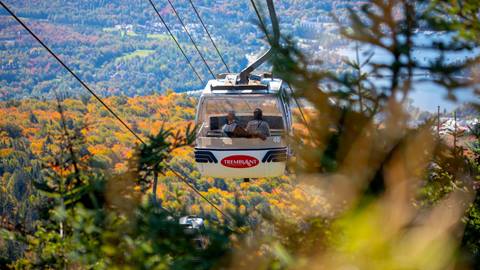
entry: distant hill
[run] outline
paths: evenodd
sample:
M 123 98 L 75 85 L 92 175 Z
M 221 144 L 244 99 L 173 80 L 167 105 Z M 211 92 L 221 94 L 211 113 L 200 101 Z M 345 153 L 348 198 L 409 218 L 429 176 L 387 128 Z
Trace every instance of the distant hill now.
M 146 95 L 172 88 L 179 92 L 203 87 L 203 83 L 196 79 L 182 56 L 168 35 L 147 0 L 91 1 L 63 1 L 59 0 L 45 1 L 16 0 L 6 2 L 40 37 L 103 96 L 122 94 L 129 96 Z M 53 89 L 77 95 L 83 91 L 62 69 L 4 10 L 0 10 L 0 100 L 30 97 L 51 97 Z M 239 71 L 248 64 L 246 55 L 264 50 L 263 35 L 255 24 L 256 17 L 249 1 L 209 1 L 194 1 L 232 71 Z M 283 33 L 298 36 L 311 36 L 312 24 L 333 22 L 329 13 L 343 14 L 348 6 L 357 7 L 360 1 L 321 1 L 311 0 L 303 1 L 275 1 Z M 177 9 L 201 48 L 215 73 L 221 73 L 226 71 L 212 47 L 187 0 L 173 1 Z M 211 78 L 168 5 L 168 1 L 156 1 L 158 8 L 201 74 L 204 81 Z M 333 37 L 320 36 L 318 28 L 312 38 L 318 38 L 322 42 L 331 42 Z M 258 0 L 260 8 L 265 3 Z

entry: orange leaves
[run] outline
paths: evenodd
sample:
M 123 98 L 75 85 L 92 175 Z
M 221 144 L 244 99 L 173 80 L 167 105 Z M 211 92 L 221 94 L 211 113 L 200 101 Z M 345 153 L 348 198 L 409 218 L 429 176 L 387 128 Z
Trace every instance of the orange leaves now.
M 37 140 L 33 138 L 30 138 L 31 146 L 30 146 L 33 153 L 37 155 L 38 155 L 42 152 L 42 148 L 44 143 L 44 140 Z
M 273 210 L 276 215 L 283 215 L 295 218 L 300 217 L 299 208 L 306 205 L 310 205 L 312 209 L 318 206 L 320 201 L 292 185 L 288 178 L 276 179 L 257 179 L 249 183 L 244 183 L 240 181 L 226 180 L 224 184 L 213 178 L 206 179 L 201 177 L 197 170 L 190 170 L 189 177 L 196 180 L 201 193 L 222 207 L 222 209 L 244 212 L 261 211 L 266 204 Z M 122 127 L 115 120 L 103 107 L 93 100 L 85 105 L 81 101 L 68 99 L 63 102 L 67 118 L 75 125 L 81 127 L 81 132 L 85 138 L 87 148 L 90 153 L 119 174 L 128 171 L 128 161 L 134 155 L 134 146 L 138 143 L 135 138 Z M 109 97 L 104 100 L 143 138 L 151 134 L 156 134 L 162 126 L 175 132 L 185 130 L 188 125 L 193 123 L 195 112 L 195 99 L 182 94 L 177 94 L 172 92 L 167 95 L 155 95 L 129 98 L 123 97 Z M 6 108 L 0 105 L 0 113 L 4 116 L 0 120 L 0 124 L 9 123 L 19 126 L 30 142 L 30 147 L 35 154 L 41 157 L 45 148 L 59 150 L 54 137 L 50 137 L 50 144 L 45 144 L 46 139 L 53 126 L 58 128 L 60 116 L 56 110 L 56 102 L 52 100 L 46 102 L 35 100 L 22 100 L 17 107 Z M 167 171 L 165 176 L 160 176 L 157 191 L 157 198 L 163 201 L 163 206 L 169 209 L 180 209 L 186 205 L 192 214 L 200 214 L 204 212 L 214 215 L 218 215 L 215 209 L 202 201 L 182 184 L 173 173 Z M 184 147 L 174 150 L 172 162 L 181 162 L 195 167 L 191 147 Z M 11 154 L 12 150 L 7 148 L 0 151 L 0 157 Z M 38 119 L 38 123 L 32 124 L 29 118 L 31 112 Z M 11 139 L 4 134 L 6 143 Z M 62 174 L 61 168 L 57 166 L 57 172 Z M 82 126 L 85 122 L 89 125 Z
M 93 155 L 102 156 L 107 156 L 111 154 L 113 150 L 105 146 L 101 145 L 96 145 L 94 146 L 89 146 L 88 148 L 89 152 Z
M 9 155 L 13 153 L 13 149 L 11 148 L 7 148 L 5 149 L 0 149 L 0 158 L 5 158 L 9 156 Z
M 138 143 L 135 138 L 122 127 L 118 123 L 101 105 L 93 99 L 85 103 L 78 99 L 67 99 L 62 101 L 67 122 L 67 126 L 77 126 L 84 137 L 88 151 L 117 172 L 125 172 L 128 168 L 127 163 L 134 153 L 134 146 Z M 128 124 L 133 129 L 143 138 L 149 135 L 158 133 L 162 126 L 175 132 L 184 130 L 191 123 L 195 113 L 195 99 L 171 91 L 166 95 L 158 95 L 131 97 L 116 96 L 105 98 L 104 101 L 112 107 Z M 56 138 L 52 134 L 53 129 L 58 129 L 60 124 L 60 115 L 57 111 L 57 102 L 53 100 L 42 101 L 25 99 L 17 102 L 12 107 L 0 102 L 0 125 L 7 123 L 19 127 L 22 131 L 22 135 L 28 139 L 32 152 L 42 158 L 45 148 L 57 149 Z M 191 158 L 191 150 L 187 147 L 176 150 L 173 156 L 193 162 Z M 7 144 L 12 140 L 6 132 L 1 135 L 0 140 Z M 11 151 L 3 149 L 1 155 L 8 155 Z M 31 119 L 32 115 L 36 118 L 34 123 Z M 45 144 L 47 137 L 49 137 L 49 143 Z M 159 192 L 159 197 L 161 192 L 167 192 L 166 189 Z
M 290 194 L 292 194 L 292 198 L 296 200 L 300 200 L 298 201 L 305 199 L 305 195 L 301 190 L 297 188 L 298 189 L 294 189 L 292 193 Z
M 200 209 L 201 210 L 199 205 L 192 205 L 190 209 L 191 212 L 194 213 L 200 213 Z
M 163 201 L 166 200 L 166 195 L 167 191 L 165 186 L 161 184 L 158 184 L 157 189 L 156 196 L 157 194 L 157 199 L 159 199 Z
M 192 148 L 188 147 L 184 147 L 176 149 L 172 152 L 173 156 L 177 156 L 182 158 L 186 158 L 190 156 L 193 153 Z
M 150 131 L 151 127 L 150 123 L 147 121 L 138 121 L 137 124 L 139 129 L 143 131 L 148 131 L 146 132 Z
M 114 168 L 115 172 L 119 172 L 120 173 L 126 172 L 128 168 L 125 163 L 117 163 Z

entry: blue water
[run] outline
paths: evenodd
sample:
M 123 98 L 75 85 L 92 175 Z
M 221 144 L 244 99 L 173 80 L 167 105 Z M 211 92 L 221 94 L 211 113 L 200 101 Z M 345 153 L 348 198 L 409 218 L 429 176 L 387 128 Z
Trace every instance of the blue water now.
M 458 101 L 451 101 L 447 99 L 447 90 L 441 86 L 436 84 L 430 80 L 420 82 L 420 79 L 425 80 L 427 79 L 419 77 L 417 81 L 413 84 L 412 91 L 409 98 L 413 99 L 413 105 L 423 110 L 432 112 L 437 110 L 437 106 L 441 106 L 442 110 L 452 111 L 463 103 L 470 102 L 480 103 L 480 97 L 474 93 L 473 88 L 465 89 L 460 89 L 454 92 Z M 370 62 L 379 63 L 387 63 L 391 62 L 391 57 L 386 50 L 379 48 L 371 48 L 363 46 L 359 48 L 360 54 L 360 63 L 371 53 L 375 53 Z M 415 36 L 414 40 L 415 44 L 422 45 L 429 45 L 435 41 L 449 40 L 451 36 L 444 34 L 430 34 L 420 33 Z M 440 54 L 436 51 L 425 49 L 420 49 L 413 52 L 413 56 L 420 64 L 425 64 L 438 58 Z M 453 53 L 449 53 L 445 55 L 446 62 L 459 60 L 480 55 L 480 48 L 473 50 L 465 50 Z M 356 57 L 355 44 L 350 45 L 352 46 L 338 50 L 338 54 L 348 58 L 353 62 Z M 378 80 L 377 86 L 382 85 L 382 80 Z M 415 71 L 415 73 L 424 73 L 421 71 Z M 369 67 L 365 66 L 367 72 Z

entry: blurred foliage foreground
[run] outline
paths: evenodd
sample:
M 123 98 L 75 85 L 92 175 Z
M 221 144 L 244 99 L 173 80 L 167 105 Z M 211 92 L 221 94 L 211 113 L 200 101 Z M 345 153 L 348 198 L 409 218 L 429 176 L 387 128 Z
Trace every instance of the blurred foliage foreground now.
M 175 132 L 167 126 L 160 126 L 145 146 L 138 146 L 128 165 L 115 171 L 106 171 L 87 147 L 84 124 L 74 124 L 68 116 L 67 100 L 58 99 L 56 105 L 58 125 L 50 125 L 49 144 L 40 152 L 49 152 L 42 160 L 34 164 L 28 161 L 34 154 L 26 150 L 17 159 L 30 170 L 14 177 L 7 183 L 2 182 L 2 203 L 12 196 L 23 202 L 17 206 L 37 210 L 33 212 L 2 205 L 1 258 L 3 264 L 20 269 L 227 269 L 470 269 L 480 267 L 480 200 L 477 194 L 480 167 L 479 126 L 471 127 L 469 145 L 452 147 L 436 135 L 433 120 L 414 127 L 408 124 L 409 116 L 403 107 L 414 84 L 419 81 L 413 73 L 420 70 L 431 74 L 430 79 L 453 100 L 456 92 L 478 87 L 477 58 L 449 63 L 443 55 L 480 46 L 478 23 L 480 4 L 476 1 L 454 1 L 414 2 L 404 1 L 372 1 L 359 10 L 351 12 L 350 25 L 341 25 L 342 33 L 353 42 L 381 48 L 392 56 L 387 62 L 375 63 L 368 59 L 368 72 L 362 70 L 365 63 L 351 62 L 351 72 L 340 74 L 308 69 L 308 58 L 297 50 L 287 36 L 272 45 L 275 51 L 272 61 L 275 74 L 290 83 L 296 95 L 308 101 L 311 106 L 305 113 L 308 122 L 291 140 L 297 154 L 290 167 L 296 172 L 295 177 L 276 179 L 261 179 L 252 184 L 240 184 L 237 180 L 201 179 L 188 161 L 189 153 L 175 154 L 192 143 L 194 131 L 184 126 L 185 134 Z M 441 53 L 437 61 L 418 63 L 410 54 L 417 46 L 413 41 L 418 27 L 427 27 L 434 31 L 450 32 L 455 38 L 432 43 L 428 49 Z M 169 171 L 172 167 L 188 172 L 194 186 L 209 199 L 221 207 L 224 216 L 172 183 L 176 177 Z M 206 218 L 206 226 L 193 232 L 178 224 L 178 217 L 193 212 Z M 2 127 L 2 145 L 14 145 L 14 149 L 29 148 L 13 138 L 22 132 L 14 126 Z M 3 220 L 9 210 L 26 213 L 24 225 Z M 13 196 L 5 191 L 28 177 L 35 180 Z M 456 77 L 458 71 L 467 71 L 471 77 Z M 372 83 L 380 77 L 386 82 L 380 85 Z M 28 121 L 34 123 L 39 120 L 33 114 Z M 150 195 L 154 188 L 161 190 Z

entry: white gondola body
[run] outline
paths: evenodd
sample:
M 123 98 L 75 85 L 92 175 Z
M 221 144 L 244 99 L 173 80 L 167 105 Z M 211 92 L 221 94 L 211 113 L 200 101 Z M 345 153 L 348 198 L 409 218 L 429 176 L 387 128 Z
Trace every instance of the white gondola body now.
M 279 93 L 285 85 L 279 79 L 264 79 L 238 87 L 230 84 L 228 78 L 209 81 L 198 103 L 196 122 L 200 128 L 196 138 L 195 156 L 197 167 L 203 176 L 223 178 L 248 178 L 275 177 L 284 175 L 289 151 L 285 136 L 291 132 L 291 115 L 290 108 Z M 264 140 L 257 138 L 234 138 L 226 137 L 221 131 L 226 115 L 230 110 L 234 110 L 239 120 L 239 125 L 245 128 L 246 123 L 253 118 L 253 110 L 258 107 L 262 109 L 265 121 L 269 123 L 271 136 Z

